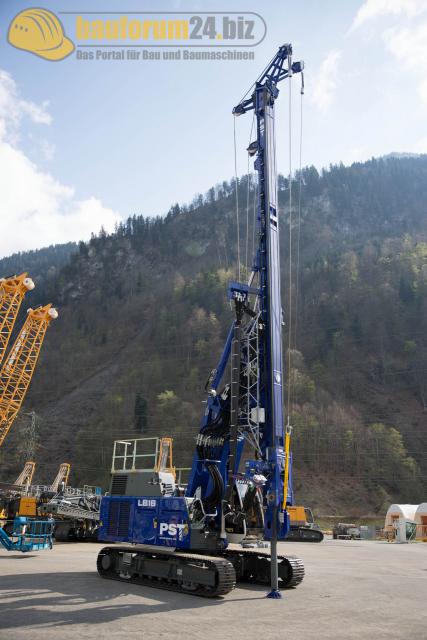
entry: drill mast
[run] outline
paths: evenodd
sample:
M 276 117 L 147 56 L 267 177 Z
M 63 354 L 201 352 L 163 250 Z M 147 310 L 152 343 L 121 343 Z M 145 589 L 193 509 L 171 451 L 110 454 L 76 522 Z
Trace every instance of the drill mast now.
M 211 373 L 207 407 L 198 439 L 198 450 L 194 461 L 187 495 L 193 495 L 199 486 L 207 491 L 206 470 L 210 473 L 213 483 L 212 461 L 220 460 L 220 470 L 226 486 L 226 498 L 230 503 L 231 489 L 238 472 L 244 441 L 248 441 L 255 453 L 255 460 L 246 466 L 249 478 L 262 475 L 265 479 L 263 493 L 267 503 L 268 516 L 265 520 L 265 536 L 271 538 L 273 531 L 273 509 L 282 510 L 284 491 L 283 480 L 284 456 L 283 373 L 282 350 L 282 314 L 280 282 L 279 230 L 275 144 L 274 104 L 279 92 L 276 84 L 295 73 L 302 72 L 303 62 L 292 62 L 292 45 L 283 45 L 256 84 L 251 97 L 240 102 L 233 110 L 235 117 L 254 109 L 257 126 L 257 138 L 248 148 L 249 155 L 255 156 L 255 168 L 258 174 L 258 246 L 248 284 L 233 282 L 229 288 L 229 297 L 234 302 L 236 318 L 230 330 L 225 347 L 217 368 Z M 223 380 L 231 360 L 231 381 L 228 386 Z
M 289 475 L 288 434 L 285 435 L 283 402 L 282 315 L 280 279 L 279 226 L 277 184 L 275 120 L 274 105 L 279 93 L 277 83 L 303 71 L 303 62 L 292 62 L 292 46 L 284 44 L 256 82 L 252 95 L 238 104 L 232 112 L 236 117 L 253 110 L 255 114 L 257 139 L 248 146 L 248 154 L 255 157 L 255 168 L 258 174 L 258 246 L 248 283 L 231 282 L 228 297 L 234 302 L 235 318 L 217 369 L 212 372 L 209 382 L 207 407 L 197 442 L 197 452 L 194 459 L 187 495 L 194 496 L 198 490 L 204 499 L 205 511 L 217 509 L 217 522 L 224 540 L 230 533 L 242 533 L 244 515 L 238 486 L 240 461 L 245 440 L 253 449 L 253 459 L 246 462 L 245 480 L 255 484 L 262 495 L 264 538 L 272 541 L 272 598 L 278 591 L 276 541 L 287 536 L 289 529 L 289 517 L 286 510 L 290 488 Z M 229 364 L 232 379 L 229 384 L 222 382 Z M 219 495 L 224 496 L 219 507 Z

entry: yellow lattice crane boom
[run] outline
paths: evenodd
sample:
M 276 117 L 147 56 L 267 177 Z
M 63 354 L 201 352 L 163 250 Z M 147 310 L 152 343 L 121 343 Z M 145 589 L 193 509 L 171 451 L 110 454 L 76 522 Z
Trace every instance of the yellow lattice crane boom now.
M 57 312 L 50 304 L 33 310 L 29 308 L 27 318 L 17 338 L 6 359 L 0 372 L 0 446 L 1 446 L 22 404 L 32 378 L 46 333 L 51 321 L 58 316 Z
M 61 485 L 63 484 L 64 488 L 67 485 L 70 472 L 70 463 L 61 463 L 57 475 L 50 488 L 52 492 L 53 491 L 57 492 Z
M 19 310 L 26 293 L 34 288 L 34 282 L 29 278 L 27 273 L 22 273 L 21 275 L 8 278 L 0 278 L 0 364 L 3 359 Z
M 27 461 L 24 466 L 23 470 L 15 481 L 15 485 L 27 486 L 31 485 L 34 474 L 36 463 L 32 461 Z

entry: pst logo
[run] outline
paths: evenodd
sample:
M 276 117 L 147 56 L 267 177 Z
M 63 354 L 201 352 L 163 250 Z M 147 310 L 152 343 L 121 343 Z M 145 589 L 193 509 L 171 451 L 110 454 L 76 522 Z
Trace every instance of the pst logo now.
M 186 533 L 188 529 L 187 524 L 169 523 L 160 523 L 159 532 L 160 536 L 167 534 L 168 535 L 174 537 L 178 536 L 180 541 Z
M 58 61 L 63 59 L 72 53 L 75 47 L 72 41 L 66 37 L 62 23 L 54 13 L 45 9 L 39 8 L 31 8 L 22 11 L 14 17 L 10 25 L 7 38 L 9 43 L 15 47 L 32 53 L 42 58 L 52 61 Z

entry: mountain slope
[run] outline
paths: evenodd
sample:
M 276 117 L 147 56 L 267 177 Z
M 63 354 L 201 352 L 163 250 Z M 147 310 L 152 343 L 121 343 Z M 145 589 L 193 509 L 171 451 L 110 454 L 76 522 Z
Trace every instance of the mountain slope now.
M 335 166 L 320 176 L 314 168 L 304 169 L 299 250 L 298 311 L 293 325 L 291 390 L 294 431 L 295 482 L 300 500 L 310 501 L 319 508 L 378 512 L 391 498 L 413 502 L 425 493 L 427 469 L 427 215 L 427 157 L 412 158 L 391 157 L 349 167 Z M 203 407 L 205 381 L 220 353 L 232 315 L 226 297 L 227 281 L 235 276 L 236 252 L 234 181 L 217 186 L 185 208 L 175 205 L 164 219 L 131 218 L 111 236 L 101 235 L 75 249 L 51 277 L 38 282 L 38 300 L 55 302 L 60 308 L 60 319 L 51 327 L 26 406 L 40 415 L 39 479 L 49 480 L 62 458 L 72 462 L 76 482 L 107 482 L 113 438 L 141 435 L 173 435 L 176 466 L 188 466 Z M 288 184 L 283 177 L 279 181 L 282 233 L 282 283 L 286 324 L 289 320 L 288 261 L 289 212 L 286 207 Z M 239 180 L 241 212 L 241 259 L 245 263 L 247 234 L 250 255 L 253 238 L 252 221 L 253 183 L 249 183 L 250 225 L 246 231 L 247 178 Z M 16 469 L 20 430 L 16 427 L 3 448 L 3 469 L 11 474 Z M 18 270 L 25 269 L 35 276 L 33 255 L 21 254 Z M 298 254 L 298 210 L 293 211 L 293 256 Z

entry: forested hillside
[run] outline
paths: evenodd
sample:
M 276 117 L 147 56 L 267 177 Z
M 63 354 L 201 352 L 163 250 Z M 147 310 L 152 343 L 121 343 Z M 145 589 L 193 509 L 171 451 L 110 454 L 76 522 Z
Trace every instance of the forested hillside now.
M 55 280 L 63 266 L 68 263 L 71 255 L 77 251 L 78 247 L 73 241 L 68 243 L 60 245 L 54 245 L 41 249 L 13 254 L 10 256 L 0 259 L 0 270 L 1 276 L 19 273 L 21 273 L 30 267 L 32 278 L 37 281 L 37 293 L 34 293 L 32 299 L 34 304 L 38 304 L 41 295 L 42 297 L 48 287 L 48 282 Z
M 299 277 L 292 280 L 294 305 L 291 386 L 294 447 L 294 476 L 298 498 L 325 512 L 374 513 L 394 499 L 409 502 L 426 499 L 427 455 L 427 155 L 416 158 L 389 157 L 347 167 L 337 165 L 319 175 L 313 167 L 303 170 L 300 226 L 296 196 L 292 218 L 294 270 L 299 259 Z M 28 305 L 50 301 L 59 307 L 60 317 L 52 326 L 25 407 L 39 416 L 38 480 L 51 479 L 60 461 L 71 461 L 75 483 L 107 483 L 113 438 L 135 435 L 172 435 L 175 439 L 175 465 L 188 467 L 203 407 L 205 381 L 219 356 L 232 315 L 226 296 L 227 283 L 236 272 L 235 182 L 218 185 L 186 207 L 174 206 L 164 218 L 131 217 L 110 236 L 102 232 L 88 243 L 24 254 L 0 261 L 0 276 L 27 269 L 37 281 L 37 292 L 27 297 Z M 248 254 L 252 255 L 254 179 L 239 179 L 241 263 L 245 271 L 247 236 Z M 282 284 L 285 320 L 289 323 L 288 263 L 289 241 L 288 181 L 279 179 L 282 239 Z M 12 475 L 19 466 L 19 436 L 25 424 L 22 418 L 8 438 L 1 452 L 3 473 Z M 298 194 L 298 175 L 292 189 Z M 245 219 L 249 202 L 249 230 Z

